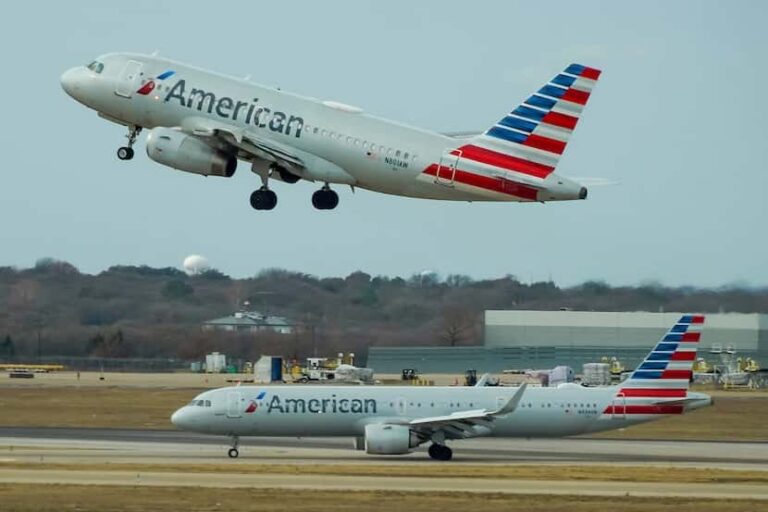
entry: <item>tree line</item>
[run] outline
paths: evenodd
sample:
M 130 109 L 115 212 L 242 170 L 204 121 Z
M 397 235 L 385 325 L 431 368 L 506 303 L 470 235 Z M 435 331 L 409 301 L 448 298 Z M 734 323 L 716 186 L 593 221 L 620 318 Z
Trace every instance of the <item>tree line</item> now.
M 573 287 L 561 287 L 550 281 L 523 283 L 512 274 L 493 279 L 475 280 L 465 275 L 440 276 L 428 272 L 405 277 L 372 276 L 360 270 L 344 277 L 322 277 L 281 269 L 264 269 L 251 278 L 234 279 L 214 269 L 192 277 L 175 268 L 155 268 L 144 266 L 114 266 L 96 275 L 82 273 L 70 263 L 45 258 L 29 269 L 0 267 L 0 359 L 23 358 L 42 355 L 197 359 L 215 349 L 236 357 L 252 359 L 263 353 L 297 357 L 352 352 L 364 356 L 369 346 L 420 345 L 465 345 L 482 343 L 482 311 L 489 309 L 629 311 L 768 312 L 768 290 L 764 288 L 732 287 L 708 289 L 689 287 L 668 287 L 655 283 L 636 286 L 614 286 L 594 280 Z M 202 330 L 202 322 L 232 313 L 248 302 L 250 309 L 287 318 L 297 325 L 294 334 L 282 335 L 272 332 L 236 333 Z

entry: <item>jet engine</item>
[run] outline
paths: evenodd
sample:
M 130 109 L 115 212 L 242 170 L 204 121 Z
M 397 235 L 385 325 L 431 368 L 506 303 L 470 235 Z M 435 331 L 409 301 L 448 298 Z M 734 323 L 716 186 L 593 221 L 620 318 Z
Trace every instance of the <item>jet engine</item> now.
M 365 449 L 368 454 L 397 455 L 409 453 L 411 449 L 419 445 L 420 441 L 418 437 L 407 426 L 383 424 L 370 424 L 365 426 Z
M 204 142 L 194 137 L 188 136 L 178 131 L 172 129 L 159 127 L 151 130 L 148 135 L 146 143 L 147 154 L 152 160 L 175 169 L 206 176 L 210 175 L 226 177 L 231 177 L 236 170 L 237 160 L 235 156 L 213 148 Z

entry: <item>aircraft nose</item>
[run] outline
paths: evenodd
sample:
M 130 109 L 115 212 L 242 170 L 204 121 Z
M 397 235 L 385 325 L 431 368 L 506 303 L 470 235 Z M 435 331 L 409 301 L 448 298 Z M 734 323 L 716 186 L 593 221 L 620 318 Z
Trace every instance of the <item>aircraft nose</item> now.
M 184 420 L 187 415 L 184 406 L 174 412 L 171 417 L 171 421 L 177 428 L 184 429 L 187 425 L 187 421 Z
M 82 68 L 76 67 L 77 68 L 72 68 L 63 73 L 60 79 L 62 87 L 66 93 L 74 98 L 77 94 L 82 85 Z

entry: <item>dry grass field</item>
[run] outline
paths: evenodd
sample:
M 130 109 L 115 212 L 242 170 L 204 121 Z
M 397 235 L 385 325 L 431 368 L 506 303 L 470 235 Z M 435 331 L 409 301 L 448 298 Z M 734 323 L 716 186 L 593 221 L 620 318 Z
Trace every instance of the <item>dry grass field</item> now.
M 152 388 L 103 386 L 9 386 L 7 380 L 0 388 L 0 426 L 90 427 L 168 429 L 174 428 L 168 419 L 173 411 L 193 398 L 201 390 L 193 388 Z M 717 393 L 714 405 L 688 414 L 623 430 L 603 433 L 597 437 L 628 439 L 649 439 L 768 440 L 768 396 L 764 393 Z
M 481 496 L 461 492 L 439 493 L 403 492 L 246 489 L 211 489 L 199 488 L 57 485 L 0 484 L 0 504 L 5 512 L 39 512 L 71 510 L 89 512 L 202 511 L 216 511 L 305 512 L 344 512 L 348 511 L 389 512 L 396 510 L 411 510 L 423 512 L 464 512 L 481 508 L 488 510 L 542 512 L 564 511 L 573 512 L 593 512 L 597 510 L 608 510 L 615 512 L 738 512 L 766 510 L 765 502 L 755 500 L 660 498 L 565 496 L 485 494 Z
M 64 463 L 37 462 L 31 461 L 0 462 L 0 469 L 37 469 L 87 471 L 126 471 L 139 474 L 162 472 L 167 473 L 201 473 L 258 475 L 265 474 L 336 476 L 409 477 L 421 477 L 428 475 L 433 478 L 448 479 L 462 478 L 561 481 L 566 480 L 616 482 L 644 482 L 663 483 L 668 482 L 725 484 L 732 483 L 751 484 L 763 486 L 768 485 L 768 472 L 757 470 L 734 470 L 685 467 L 657 466 L 621 466 L 619 471 L 615 465 L 559 465 L 555 467 L 547 465 L 450 464 L 421 464 L 417 466 L 401 464 L 246 464 L 205 463 L 201 464 L 82 462 Z

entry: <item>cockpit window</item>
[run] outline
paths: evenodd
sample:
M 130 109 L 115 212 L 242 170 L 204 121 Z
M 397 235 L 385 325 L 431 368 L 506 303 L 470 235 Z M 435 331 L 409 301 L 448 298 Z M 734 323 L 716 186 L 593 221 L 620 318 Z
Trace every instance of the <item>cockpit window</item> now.
M 93 61 L 86 67 L 90 70 L 98 74 L 99 74 L 103 71 L 104 65 L 103 63 L 97 61 Z

